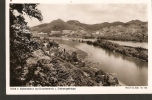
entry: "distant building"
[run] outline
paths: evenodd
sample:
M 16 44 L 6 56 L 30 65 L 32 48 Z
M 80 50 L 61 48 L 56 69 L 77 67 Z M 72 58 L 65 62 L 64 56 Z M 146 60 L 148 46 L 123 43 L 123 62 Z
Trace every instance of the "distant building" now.
M 99 34 L 101 32 L 97 31 L 95 32 L 91 33 L 93 34 Z
M 104 36 L 104 32 L 100 32 L 100 35 L 103 36 Z
M 70 34 L 71 35 L 75 34 L 75 31 L 71 31 Z
M 99 34 L 101 32 L 97 31 L 96 30 L 96 34 Z
M 58 31 L 51 31 L 50 35 L 56 34 L 60 34 L 62 32 Z
M 72 32 L 72 30 L 64 30 L 63 29 L 62 34 L 67 34 Z
M 41 33 L 38 34 L 42 35 L 47 35 L 47 33 L 46 33 L 41 32 Z

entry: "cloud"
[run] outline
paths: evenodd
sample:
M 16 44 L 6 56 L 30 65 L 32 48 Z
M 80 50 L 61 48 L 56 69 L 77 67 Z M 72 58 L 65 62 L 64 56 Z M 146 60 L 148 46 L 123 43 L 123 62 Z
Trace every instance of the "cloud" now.
M 44 19 L 42 23 L 47 23 L 51 22 L 51 21 L 59 18 L 65 21 L 72 20 L 77 20 L 84 23 L 91 24 L 106 22 L 110 22 L 119 21 L 126 22 L 131 20 L 138 19 L 143 21 L 147 21 L 147 5 L 145 4 L 40 4 L 37 8 L 42 11 L 43 19 Z M 28 26 L 34 26 L 39 24 L 41 23 L 37 20 L 33 18 L 32 20 L 28 18 L 25 19 L 28 21 Z

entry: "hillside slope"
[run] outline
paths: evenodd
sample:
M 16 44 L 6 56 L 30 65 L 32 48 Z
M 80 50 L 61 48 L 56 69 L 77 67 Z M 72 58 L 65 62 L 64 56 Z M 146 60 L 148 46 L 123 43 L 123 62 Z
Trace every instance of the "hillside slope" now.
M 133 25 L 139 26 L 142 25 L 146 25 L 147 23 L 148 22 L 144 22 L 137 20 L 133 20 L 125 23 L 117 21 L 118 22 L 113 22 L 111 23 L 107 22 L 96 24 L 88 24 L 82 23 L 76 20 L 70 20 L 66 22 L 62 21 L 64 20 L 58 19 L 56 20 L 55 20 L 49 23 L 42 24 L 32 27 L 31 28 L 32 31 L 36 31 L 41 32 L 39 31 L 45 32 L 58 31 L 65 30 L 69 30 L 67 29 L 72 30 L 81 29 L 93 31 L 96 31 L 106 27 L 108 28 L 112 26 L 116 26 L 120 25 L 124 27 L 127 27 Z
M 90 38 L 92 37 L 96 37 L 106 39 L 118 40 L 125 41 L 134 41 L 143 42 L 141 41 L 147 42 L 148 40 L 148 22 L 143 22 L 139 20 L 132 20 L 128 22 L 124 23 L 125 22 L 118 22 L 120 21 L 110 23 L 108 22 L 101 23 L 97 24 L 88 24 L 82 23 L 76 20 L 70 20 L 66 22 L 60 19 L 58 19 L 49 23 L 43 24 L 36 26 L 32 27 L 31 30 L 34 31 L 40 32 L 51 33 L 51 31 L 61 31 L 62 34 L 62 30 L 71 30 L 73 31 L 71 36 L 72 38 L 75 34 L 76 35 L 80 37 L 86 37 L 86 39 L 88 34 Z M 95 33 L 98 32 L 97 34 Z M 68 33 L 67 35 L 69 35 Z

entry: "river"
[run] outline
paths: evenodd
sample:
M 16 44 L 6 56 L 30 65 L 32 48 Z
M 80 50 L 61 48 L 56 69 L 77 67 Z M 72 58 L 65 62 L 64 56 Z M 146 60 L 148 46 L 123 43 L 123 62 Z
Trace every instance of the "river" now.
M 101 69 L 106 72 L 110 73 L 114 73 L 121 83 L 126 85 L 129 86 L 147 86 L 148 84 L 148 62 L 144 61 L 134 58 L 129 57 L 118 53 L 103 49 L 103 48 L 96 47 L 82 43 L 71 41 L 65 39 L 59 40 L 60 39 L 55 39 L 60 45 L 65 46 L 61 44 L 66 44 L 66 47 L 64 48 L 68 48 L 67 45 L 71 48 L 76 48 L 85 52 L 90 56 L 86 58 L 88 59 L 87 60 L 93 63 L 95 63 L 95 66 L 100 69 Z
M 144 42 L 139 42 L 125 41 L 120 41 L 108 40 L 108 41 L 116 43 L 122 45 L 136 47 L 140 47 L 148 49 L 148 43 Z M 48 37 L 51 39 L 60 39 L 67 40 L 71 39 L 72 40 L 73 39 L 87 41 L 93 41 L 91 42 L 98 40 L 96 39 L 89 39 L 75 38 L 70 38 L 66 37 L 62 38 L 58 37 Z
M 140 47 L 148 49 L 148 43 L 144 42 L 138 42 L 126 41 L 128 42 L 124 41 L 119 41 L 107 40 L 109 41 L 120 44 L 121 45 L 129 46 L 136 47 Z

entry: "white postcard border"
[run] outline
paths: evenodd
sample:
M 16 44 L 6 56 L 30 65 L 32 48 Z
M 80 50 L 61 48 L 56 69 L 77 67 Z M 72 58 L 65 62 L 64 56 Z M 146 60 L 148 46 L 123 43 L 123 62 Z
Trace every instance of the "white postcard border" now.
M 152 8 L 151 4 L 151 0 L 85 0 L 63 0 L 34 0 L 15 0 L 9 1 L 11 0 L 6 0 L 6 94 L 9 95 L 16 95 L 41 94 L 45 95 L 49 94 L 50 95 L 69 94 L 132 94 L 136 93 L 139 94 L 152 93 L 152 67 L 151 69 L 152 62 L 149 61 L 151 61 L 152 49 L 152 32 L 151 28 L 152 24 L 151 20 L 152 16 L 151 10 Z M 10 75 L 9 70 L 9 61 L 10 63 L 9 56 L 9 3 L 54 3 L 52 4 L 61 3 L 68 3 L 72 4 L 79 3 L 144 3 L 148 4 L 148 60 L 149 58 L 148 65 L 148 86 L 128 86 L 110 87 L 96 87 L 98 86 L 90 87 L 10 87 L 9 84 L 10 83 L 9 76 Z M 48 88 L 48 90 L 40 90 L 40 89 Z M 66 88 L 63 90 L 61 90 L 61 88 Z M 25 89 L 32 89 L 30 90 L 23 90 Z M 33 89 L 35 90 L 32 90 Z

